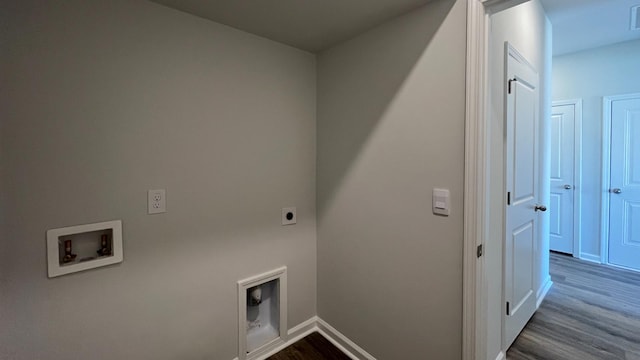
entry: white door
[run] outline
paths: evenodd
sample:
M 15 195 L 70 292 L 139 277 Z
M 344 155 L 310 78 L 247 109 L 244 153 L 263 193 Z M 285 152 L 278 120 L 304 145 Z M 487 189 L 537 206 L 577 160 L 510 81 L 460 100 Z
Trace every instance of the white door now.
M 609 247 L 609 263 L 635 269 L 640 270 L 640 97 L 629 99 L 612 101 L 611 108 L 610 196 Z
M 535 281 L 534 267 L 539 237 L 538 218 L 539 214 L 536 209 L 543 210 L 538 205 L 539 196 L 538 127 L 539 120 L 538 105 L 539 91 L 537 73 L 530 64 L 511 47 L 507 46 L 508 54 L 507 58 L 506 133 L 506 178 L 507 204 L 505 213 L 504 282 L 505 310 L 504 323 L 504 349 L 508 348 L 513 342 L 536 310 Z
M 551 116 L 551 127 L 550 152 L 551 156 L 550 169 L 550 200 L 549 207 L 550 224 L 549 245 L 551 250 L 574 255 L 574 144 L 575 140 L 574 131 L 576 111 L 574 103 L 568 105 L 553 105 Z

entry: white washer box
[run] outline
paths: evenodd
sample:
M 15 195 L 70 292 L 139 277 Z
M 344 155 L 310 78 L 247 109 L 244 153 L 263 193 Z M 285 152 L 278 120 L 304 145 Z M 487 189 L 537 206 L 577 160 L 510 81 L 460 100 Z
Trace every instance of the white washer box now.
M 47 246 L 48 274 L 49 278 L 122 262 L 123 258 L 122 237 L 122 224 L 120 220 L 111 221 L 53 229 L 47 230 Z M 70 261 L 64 261 L 66 240 L 71 240 L 71 253 L 75 255 Z M 103 236 L 105 236 L 108 251 L 101 253 Z
M 287 268 L 285 266 L 238 282 L 239 318 L 238 360 L 251 360 L 261 358 L 267 353 L 284 344 L 288 337 L 287 314 Z M 255 288 L 260 288 L 261 299 L 259 303 L 252 301 Z

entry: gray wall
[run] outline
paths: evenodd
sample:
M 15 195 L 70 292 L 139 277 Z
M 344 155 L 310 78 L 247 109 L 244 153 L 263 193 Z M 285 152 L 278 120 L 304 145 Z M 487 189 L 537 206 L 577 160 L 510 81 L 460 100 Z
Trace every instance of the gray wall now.
M 465 77 L 465 0 L 437 1 L 319 54 L 318 67 L 318 315 L 378 359 L 423 358 L 425 349 L 431 358 L 456 359 L 461 357 L 463 197 Z M 436 216 L 431 213 L 431 192 L 434 187 L 450 188 L 452 196 L 451 217 Z
M 581 223 L 580 229 L 581 237 L 581 252 L 579 256 L 598 261 L 601 256 L 601 241 L 600 236 L 602 183 L 602 116 L 603 96 L 640 92 L 640 40 L 636 40 L 553 58 L 553 87 L 552 94 L 553 100 L 583 99 L 582 142 L 582 156 Z
M 289 267 L 289 321 L 290 327 L 316 315 L 315 146 L 315 59 L 313 55 L 145 1 L 115 0 L 23 1 L 2 2 L 0 128 L 0 218 L 0 359 L 231 359 L 237 356 L 237 280 L 284 265 Z M 52 279 L 47 279 L 45 236 L 46 229 L 122 218 L 124 233 L 124 263 Z M 155 188 L 167 188 L 168 213 L 150 216 L 146 214 L 146 190 Z M 281 207 L 298 206 L 298 225 L 280 226 Z
M 488 338 L 487 359 L 495 359 L 503 349 L 502 342 L 502 317 L 504 313 L 503 291 L 503 252 L 504 224 L 503 217 L 505 200 L 504 185 L 504 65 L 504 42 L 509 41 L 536 69 L 539 75 L 540 87 L 540 105 L 541 139 L 540 148 L 543 152 L 540 157 L 540 178 L 546 180 L 541 182 L 540 194 L 542 203 L 548 205 L 549 191 L 549 153 L 543 149 L 548 148 L 548 122 L 544 120 L 550 117 L 551 38 L 551 26 L 538 0 L 533 0 L 492 15 L 491 19 L 489 64 L 490 68 L 490 158 L 490 188 L 489 195 L 491 210 L 489 236 L 486 246 L 485 259 L 488 288 L 487 310 L 488 328 L 486 332 Z M 548 215 L 541 216 L 540 239 L 536 256 L 536 281 L 539 289 L 549 278 L 548 260 Z

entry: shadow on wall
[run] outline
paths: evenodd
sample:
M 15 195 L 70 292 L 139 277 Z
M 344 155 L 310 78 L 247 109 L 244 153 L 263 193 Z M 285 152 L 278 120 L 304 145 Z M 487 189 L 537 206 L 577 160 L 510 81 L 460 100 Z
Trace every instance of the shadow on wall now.
M 423 358 L 425 349 L 433 358 L 452 359 L 461 357 L 462 291 L 462 202 L 464 154 L 465 0 L 439 0 L 399 17 L 318 55 L 317 128 L 317 253 L 318 315 L 377 359 Z M 451 189 L 452 211 L 449 217 L 434 216 L 431 210 L 431 189 L 442 186 Z
M 446 0 L 432 3 L 389 22 L 373 30 L 323 52 L 318 55 L 318 179 L 318 222 L 321 220 L 355 161 L 389 109 L 455 3 L 455 0 Z M 430 21 L 424 21 L 427 12 Z

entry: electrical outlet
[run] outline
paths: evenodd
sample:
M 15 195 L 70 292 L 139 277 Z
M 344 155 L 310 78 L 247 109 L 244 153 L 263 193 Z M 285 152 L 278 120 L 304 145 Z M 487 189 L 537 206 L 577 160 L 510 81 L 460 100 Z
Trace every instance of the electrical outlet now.
M 287 208 L 283 208 L 282 211 L 282 225 L 291 225 L 296 224 L 297 220 L 296 215 L 296 208 L 294 207 L 291 207 Z
M 153 214 L 162 213 L 166 212 L 166 194 L 165 189 L 158 189 L 154 190 L 148 190 L 148 214 Z

